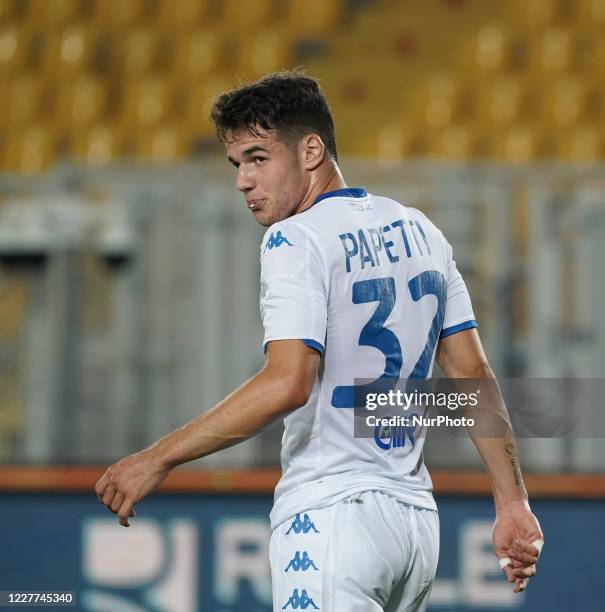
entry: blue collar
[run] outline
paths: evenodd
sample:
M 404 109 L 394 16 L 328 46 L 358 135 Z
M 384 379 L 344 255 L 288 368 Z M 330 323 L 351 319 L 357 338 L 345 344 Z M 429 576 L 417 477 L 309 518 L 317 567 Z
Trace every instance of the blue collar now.
M 362 198 L 368 196 L 364 187 L 356 188 L 351 188 L 347 187 L 328 192 L 323 193 L 318 196 L 315 200 L 312 206 L 325 199 L 332 197 L 339 197 Z

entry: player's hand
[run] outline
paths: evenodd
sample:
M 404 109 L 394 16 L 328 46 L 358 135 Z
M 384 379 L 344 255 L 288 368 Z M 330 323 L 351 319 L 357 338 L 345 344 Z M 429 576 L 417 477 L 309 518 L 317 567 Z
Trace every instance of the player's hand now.
M 536 563 L 540 554 L 544 538 L 538 520 L 532 512 L 527 502 L 513 502 L 498 509 L 492 532 L 492 539 L 495 553 L 504 572 L 509 582 L 514 583 L 513 592 L 525 591 L 530 577 L 536 574 Z
M 160 465 L 156 455 L 153 450 L 147 449 L 129 456 L 110 466 L 104 474 L 95 485 L 95 491 L 99 500 L 114 513 L 118 514 L 120 525 L 128 527 L 129 523 L 128 519 L 135 516 L 134 505 L 151 492 L 166 478 L 170 469 Z

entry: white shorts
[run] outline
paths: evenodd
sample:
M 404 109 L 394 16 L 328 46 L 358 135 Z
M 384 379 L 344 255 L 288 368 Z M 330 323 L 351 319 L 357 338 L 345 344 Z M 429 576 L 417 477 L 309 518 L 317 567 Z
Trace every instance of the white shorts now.
M 273 610 L 320 610 L 324 612 L 408 612 L 425 610 L 436 571 L 439 552 L 439 521 L 437 512 L 403 503 L 380 491 L 365 491 L 323 509 L 302 512 L 273 530 L 270 545 L 270 560 L 273 589 Z

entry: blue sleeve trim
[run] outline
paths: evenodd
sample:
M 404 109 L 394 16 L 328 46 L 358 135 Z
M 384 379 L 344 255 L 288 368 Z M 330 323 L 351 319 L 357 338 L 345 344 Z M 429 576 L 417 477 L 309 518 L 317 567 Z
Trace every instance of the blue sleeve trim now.
M 449 336 L 462 331 L 478 327 L 477 321 L 473 319 L 447 328 L 443 329 L 441 333 L 441 338 Z
M 310 339 L 301 339 L 305 345 L 319 352 L 323 356 L 325 350 L 322 344 L 314 340 Z M 264 343 L 263 349 L 265 353 L 267 349 L 267 345 L 272 341 L 267 341 L 269 342 Z

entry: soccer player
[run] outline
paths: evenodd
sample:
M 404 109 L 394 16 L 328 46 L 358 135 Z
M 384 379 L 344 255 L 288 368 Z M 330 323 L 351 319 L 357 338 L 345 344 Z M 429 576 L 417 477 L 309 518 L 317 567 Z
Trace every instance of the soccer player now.
M 384 432 L 368 438 L 353 437 L 354 379 L 428 378 L 436 359 L 448 377 L 494 379 L 477 332 L 469 296 L 444 235 L 422 213 L 390 199 L 347 186 L 338 167 L 334 125 L 329 107 L 317 81 L 299 72 L 281 72 L 220 95 L 211 115 L 250 213 L 268 229 L 261 245 L 261 309 L 266 359 L 264 367 L 219 404 L 147 448 L 112 465 L 94 487 L 99 498 L 128 527 L 134 505 L 156 488 L 174 467 L 248 439 L 280 418 L 285 424 L 281 457 L 283 474 L 275 493 L 270 550 L 274 610 L 304 609 L 342 612 L 425 610 L 436 570 L 439 548 L 439 521 L 430 478 L 422 458 L 423 434 L 394 441 Z M 511 428 L 499 437 L 472 436 L 491 478 L 496 514 L 493 532 L 494 551 L 515 593 L 523 590 L 534 573 L 544 536 L 530 509 Z M 508 415 L 498 391 L 499 414 L 506 423 Z

